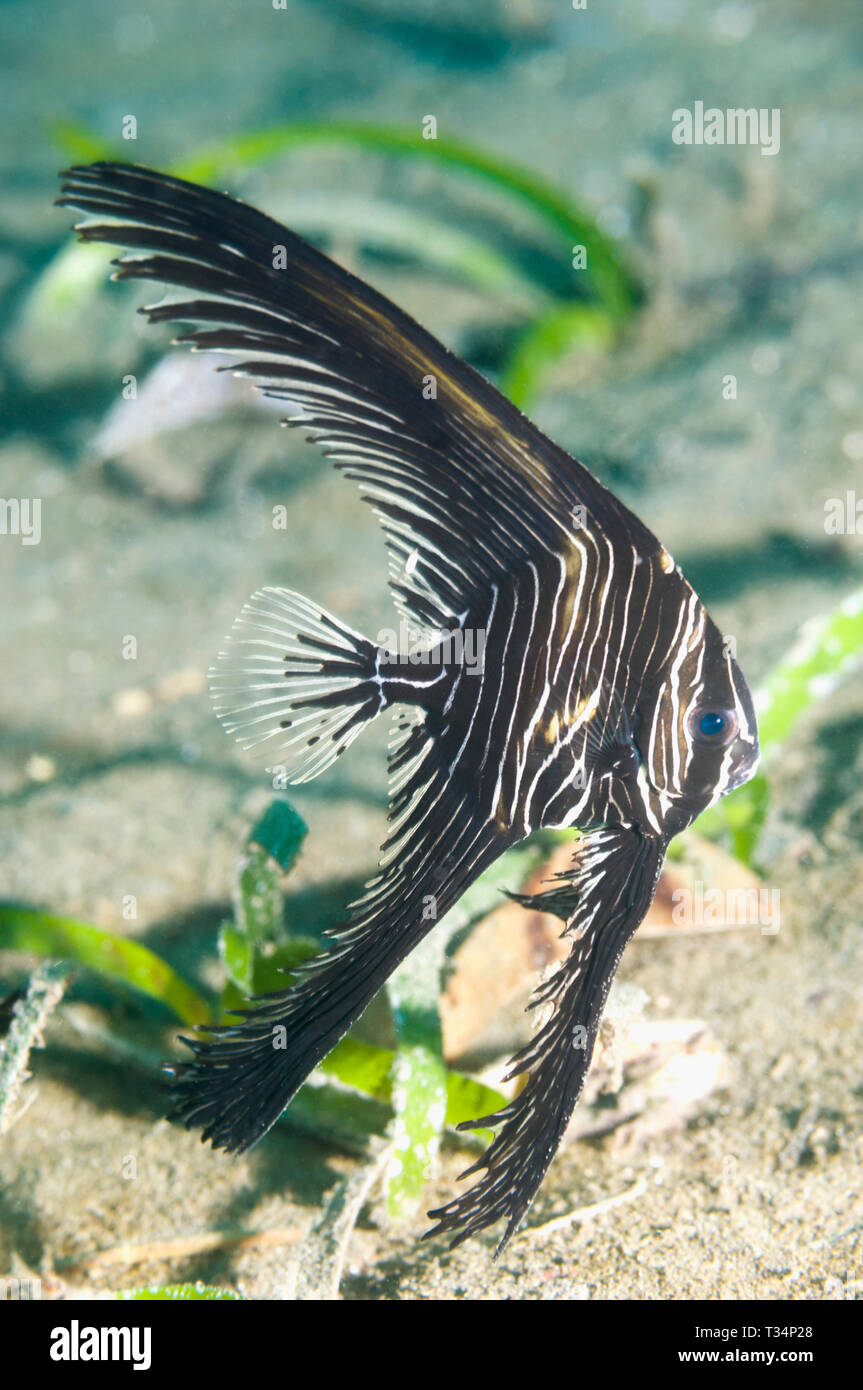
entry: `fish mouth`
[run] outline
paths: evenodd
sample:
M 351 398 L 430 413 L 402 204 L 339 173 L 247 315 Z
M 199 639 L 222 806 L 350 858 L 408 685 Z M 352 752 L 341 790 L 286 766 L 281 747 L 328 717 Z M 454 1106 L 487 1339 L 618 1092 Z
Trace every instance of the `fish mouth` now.
M 746 744 L 740 757 L 736 762 L 732 773 L 724 789 L 725 794 L 735 790 L 744 785 L 756 774 L 760 759 L 760 750 L 756 742 L 754 748 Z
M 746 784 L 751 778 L 755 770 L 754 768 L 741 773 L 736 777 L 729 780 L 724 790 L 725 794 L 729 793 Z

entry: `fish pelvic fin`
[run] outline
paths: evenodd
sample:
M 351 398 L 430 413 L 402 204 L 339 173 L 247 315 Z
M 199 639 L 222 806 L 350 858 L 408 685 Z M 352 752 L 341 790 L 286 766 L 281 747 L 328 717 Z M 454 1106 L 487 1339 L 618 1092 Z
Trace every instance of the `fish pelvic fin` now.
M 278 776 L 282 784 L 306 782 L 316 777 L 334 762 L 386 704 L 378 668 L 379 647 L 308 599 L 285 588 L 265 588 L 257 591 L 245 604 L 207 677 L 217 716 L 227 732 L 246 749 L 260 748 L 272 758 L 269 770 Z
M 549 1015 L 530 1042 L 513 1058 L 508 1079 L 527 1072 L 527 1083 L 511 1102 L 496 1113 L 458 1125 L 460 1129 L 501 1126 L 491 1146 L 461 1177 L 483 1172 L 482 1178 L 458 1197 L 428 1215 L 438 1222 L 426 1235 L 451 1234 L 453 1246 L 502 1219 L 506 1224 L 495 1254 L 500 1254 L 523 1220 L 563 1136 L 586 1077 L 608 992 L 623 949 L 650 906 L 665 854 L 665 839 L 645 836 L 633 827 L 610 826 L 589 831 L 577 842 L 569 880 L 568 925 L 564 934 L 573 939 L 572 951 L 557 971 L 538 987 L 531 1007 L 541 1006 Z M 563 889 L 550 909 L 563 916 Z

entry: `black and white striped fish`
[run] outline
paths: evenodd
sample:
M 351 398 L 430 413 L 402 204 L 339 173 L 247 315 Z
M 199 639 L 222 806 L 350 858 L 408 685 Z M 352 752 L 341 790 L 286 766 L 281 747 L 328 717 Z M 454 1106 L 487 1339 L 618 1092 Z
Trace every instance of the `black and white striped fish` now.
M 246 604 L 211 674 L 219 718 L 245 746 L 261 748 L 297 782 L 317 776 L 381 713 L 395 706 L 397 730 L 391 753 L 391 825 L 380 868 L 333 947 L 283 993 L 267 996 L 239 1025 L 215 1029 L 193 1044 L 195 1060 L 178 1069 L 178 1115 L 228 1151 L 243 1151 L 266 1134 L 306 1077 L 355 1021 L 387 978 L 433 925 L 425 909 L 432 894 L 439 918 L 498 856 L 539 827 L 578 827 L 571 868 L 550 891 L 527 901 L 564 918 L 572 953 L 538 993 L 550 1016 L 512 1065 L 528 1079 L 512 1102 L 473 1123 L 501 1128 L 472 1172 L 483 1174 L 473 1186 L 430 1215 L 458 1241 L 502 1219 L 504 1245 L 525 1215 L 561 1139 L 584 1082 L 606 997 L 620 956 L 651 902 L 669 840 L 715 800 L 753 775 L 759 755 L 750 693 L 719 632 L 666 550 L 649 530 L 577 461 L 557 447 L 488 383 L 390 302 L 277 222 L 225 195 L 139 167 L 104 163 L 67 170 L 60 203 L 85 213 L 80 239 L 127 247 L 114 278 L 167 282 L 187 293 L 145 310 L 151 320 L 200 324 L 177 341 L 239 357 L 235 370 L 303 411 L 293 417 L 360 488 L 380 518 L 391 557 L 393 598 L 404 620 L 430 634 L 423 661 L 368 640 L 296 592 L 263 588 Z

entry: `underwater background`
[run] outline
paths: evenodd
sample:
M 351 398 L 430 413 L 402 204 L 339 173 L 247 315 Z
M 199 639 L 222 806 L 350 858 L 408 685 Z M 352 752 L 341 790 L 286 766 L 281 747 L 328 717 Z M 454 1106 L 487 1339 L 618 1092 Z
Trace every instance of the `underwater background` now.
M 57 2 L 51 9 L 0 3 L 2 438 L 0 445 L 0 996 L 0 1278 L 41 1279 L 42 1294 L 194 1283 L 255 1297 L 386 1299 L 855 1298 L 863 1293 L 861 914 L 863 562 L 863 348 L 859 330 L 863 267 L 859 142 L 863 26 L 853 3 L 632 0 L 580 10 L 553 0 L 349 0 L 266 4 Z M 171 1053 L 178 1020 L 188 1030 L 313 951 L 373 870 L 386 822 L 386 727 L 374 728 L 317 782 L 284 791 L 224 737 L 207 699 L 205 673 L 245 598 L 263 584 L 306 592 L 361 632 L 394 627 L 380 528 L 359 494 L 245 385 L 168 346 L 133 310 L 159 293 L 107 283 L 109 256 L 72 245 L 69 213 L 53 208 L 59 167 L 104 156 L 146 163 L 226 187 L 298 230 L 377 287 L 485 373 L 628 504 L 666 544 L 728 638 L 763 709 L 764 775 L 695 825 L 620 969 L 594 1078 L 521 1235 L 492 1267 L 490 1234 L 453 1251 L 418 1237 L 471 1158 L 448 1124 L 476 1113 L 468 1077 L 498 1088 L 536 972 L 556 958 L 554 923 L 499 905 L 561 847 L 543 843 L 469 903 L 445 943 L 373 1006 L 350 1047 L 254 1152 L 228 1159 L 167 1122 L 158 1059 Z M 675 144 L 673 112 L 696 104 L 781 112 L 780 147 Z M 756 921 L 705 917 L 704 894 L 742 887 L 765 895 Z M 441 1153 L 432 1100 L 449 1103 Z M 392 1165 L 393 1123 L 411 1147 Z

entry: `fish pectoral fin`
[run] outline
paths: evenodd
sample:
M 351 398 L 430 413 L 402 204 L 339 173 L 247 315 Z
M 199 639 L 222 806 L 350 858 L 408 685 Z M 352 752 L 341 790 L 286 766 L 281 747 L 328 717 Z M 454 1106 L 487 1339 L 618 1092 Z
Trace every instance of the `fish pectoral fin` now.
M 458 1126 L 463 1129 L 501 1125 L 500 1131 L 482 1157 L 461 1176 L 484 1172 L 480 1181 L 457 1198 L 428 1215 L 438 1222 L 426 1235 L 454 1232 L 453 1246 L 501 1219 L 507 1223 L 496 1253 L 500 1253 L 521 1223 L 558 1147 L 584 1083 L 608 991 L 623 950 L 650 905 L 664 857 L 666 842 L 628 827 L 604 827 L 586 834 L 578 843 L 571 877 L 573 913 L 565 933 L 573 938 L 572 951 L 560 968 L 538 988 L 531 1006 L 552 1006 L 551 1015 L 528 1044 L 514 1057 L 508 1079 L 527 1071 L 529 1079 L 520 1093 L 501 1111 Z
M 639 756 L 633 743 L 630 741 L 621 743 L 614 743 L 601 750 L 595 762 L 593 770 L 594 776 L 600 778 L 608 776 L 622 777 L 633 776 L 637 773 L 639 762 Z
M 596 676 L 588 669 L 579 682 L 579 691 L 569 723 L 578 723 L 583 733 L 586 764 L 592 770 L 597 769 L 601 773 L 613 770 L 617 761 L 634 751 L 631 723 L 619 693 L 619 687 L 602 676 Z

